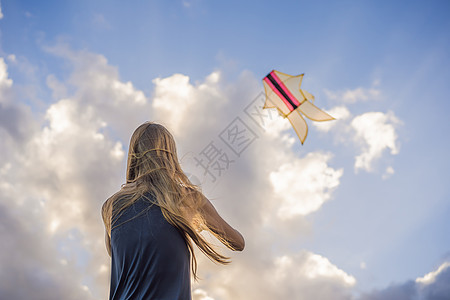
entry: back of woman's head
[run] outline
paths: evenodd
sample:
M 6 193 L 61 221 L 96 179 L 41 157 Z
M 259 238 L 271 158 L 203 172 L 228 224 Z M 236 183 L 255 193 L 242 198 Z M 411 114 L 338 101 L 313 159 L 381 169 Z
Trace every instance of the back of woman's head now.
M 134 132 L 131 138 L 128 156 L 126 182 L 131 183 L 142 180 L 147 182 L 152 181 L 162 174 L 175 179 L 181 170 L 179 166 L 174 138 L 168 130 L 163 126 L 159 124 L 150 122 L 146 122 L 138 127 Z

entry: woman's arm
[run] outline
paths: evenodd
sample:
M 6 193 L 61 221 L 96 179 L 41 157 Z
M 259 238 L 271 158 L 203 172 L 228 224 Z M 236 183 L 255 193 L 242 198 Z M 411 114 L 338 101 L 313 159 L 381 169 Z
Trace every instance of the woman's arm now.
M 110 257 L 111 257 L 111 248 L 110 237 L 107 231 L 105 229 L 105 243 L 107 251 Z
M 233 228 L 219 215 L 217 211 L 212 204 L 207 198 L 203 196 L 204 200 L 204 204 L 201 208 L 201 213 L 204 220 L 208 229 L 226 241 L 225 245 L 229 247 L 231 250 L 238 251 L 242 251 L 245 246 L 245 241 L 243 237 L 237 230 Z

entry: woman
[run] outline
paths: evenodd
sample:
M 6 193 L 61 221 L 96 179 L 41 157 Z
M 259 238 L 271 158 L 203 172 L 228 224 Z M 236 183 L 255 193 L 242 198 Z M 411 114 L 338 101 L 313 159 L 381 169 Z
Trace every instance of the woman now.
M 231 250 L 243 251 L 245 243 L 242 235 L 221 218 L 209 200 L 189 180 L 182 170 L 178 161 L 174 139 L 167 129 L 161 125 L 147 122 L 137 128 L 131 138 L 128 156 L 126 182 L 119 191 L 107 200 L 102 207 L 102 215 L 106 230 L 105 239 L 107 250 L 112 259 L 110 295 L 110 299 L 155 299 L 180 300 L 191 299 L 190 282 L 191 269 L 195 279 L 197 279 L 197 265 L 192 241 L 210 259 L 221 264 L 229 264 L 229 258 L 218 253 L 211 244 L 200 235 L 201 230 L 208 230 Z

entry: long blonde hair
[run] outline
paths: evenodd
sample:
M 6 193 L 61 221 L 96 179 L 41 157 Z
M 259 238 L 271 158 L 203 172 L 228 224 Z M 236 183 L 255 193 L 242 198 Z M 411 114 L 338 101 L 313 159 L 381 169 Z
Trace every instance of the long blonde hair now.
M 191 268 L 195 279 L 197 279 L 197 261 L 194 253 L 194 249 L 191 240 L 211 260 L 221 264 L 229 264 L 229 258 L 218 253 L 214 248 L 197 230 L 204 221 L 199 213 L 204 200 L 203 195 L 198 187 L 192 184 L 181 168 L 178 160 L 174 138 L 164 126 L 150 122 L 146 122 L 138 127 L 134 132 L 131 138 L 128 156 L 126 178 L 126 183 L 119 192 L 113 195 L 105 204 L 103 208 L 103 220 L 108 231 L 122 224 L 115 224 L 123 211 L 141 197 L 145 197 L 160 207 L 165 219 L 182 232 L 191 256 Z M 231 248 L 223 239 L 215 233 L 212 228 L 211 233 Z M 147 192 L 155 196 L 152 200 L 146 197 Z M 195 216 L 195 222 L 190 221 L 191 216 Z

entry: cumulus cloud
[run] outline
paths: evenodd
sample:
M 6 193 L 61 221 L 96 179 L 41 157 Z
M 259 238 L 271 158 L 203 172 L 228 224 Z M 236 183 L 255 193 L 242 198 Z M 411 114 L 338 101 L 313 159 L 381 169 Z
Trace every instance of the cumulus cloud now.
M 226 272 L 211 269 L 212 276 L 207 278 L 208 296 L 216 300 L 233 299 L 295 299 L 299 298 L 310 299 L 350 299 L 350 290 L 356 283 L 355 278 L 335 266 L 325 257 L 306 251 L 301 251 L 297 253 L 267 257 L 258 263 L 248 256 L 245 261 L 240 259 L 228 267 Z M 199 286 L 206 285 L 200 281 Z M 264 248 L 260 251 L 267 253 Z
M 374 162 L 382 155 L 383 151 L 389 149 L 392 155 L 398 154 L 399 150 L 396 129 L 400 122 L 393 112 L 384 113 L 380 112 L 370 112 L 357 116 L 352 120 L 351 125 L 356 133 L 355 140 L 361 147 L 362 153 L 356 157 L 355 166 L 355 170 L 362 169 L 368 171 L 372 171 Z M 393 173 L 393 169 L 391 167 L 387 173 Z
M 290 273 L 301 274 L 309 279 L 326 278 L 334 279 L 345 285 L 352 286 L 356 283 L 356 279 L 338 268 L 334 265 L 326 258 L 317 254 L 306 252 L 291 257 L 286 255 L 275 259 L 276 270 L 275 273 L 275 277 L 281 281 L 286 280 L 286 276 Z M 292 272 L 287 272 L 285 271 L 295 267 L 296 270 Z M 296 261 L 301 263 L 295 263 Z
M 359 87 L 355 89 L 348 89 L 341 91 L 335 91 L 325 90 L 325 93 L 328 98 L 344 103 L 350 104 L 358 102 L 362 102 L 372 100 L 378 99 L 381 93 L 381 91 L 375 87 L 379 84 L 375 81 L 372 88 L 367 88 Z
M 2 19 L 4 15 L 3 16 L 1 5 L 1 1 L 0 4 L 0 19 Z
M 346 105 L 339 105 L 327 111 L 337 119 L 331 122 L 313 122 L 314 126 L 320 131 L 327 132 L 333 131 L 335 141 L 339 143 L 349 144 L 349 140 L 353 141 L 356 146 L 360 149 L 361 153 L 356 156 L 354 168 L 356 172 L 360 170 L 364 170 L 368 172 L 373 172 L 376 161 L 380 159 L 386 150 L 390 150 L 390 154 L 395 155 L 399 153 L 399 145 L 397 129 L 401 122 L 392 111 L 386 113 L 382 112 L 367 112 L 359 115 L 353 116 L 347 106 L 345 106 L 353 103 L 379 99 L 382 91 L 378 88 L 379 82 L 375 81 L 370 88 L 359 87 L 353 90 L 349 89 L 342 91 L 334 91 L 325 90 L 327 97 L 340 102 Z M 387 166 L 382 176 L 383 179 L 387 179 L 395 173 L 392 166 Z
M 382 177 L 383 179 L 387 179 L 392 176 L 395 172 L 396 171 L 392 168 L 394 167 L 388 166 L 385 171 L 385 172 Z
M 79 274 L 72 264 L 64 263 L 55 258 L 59 256 L 58 250 L 51 246 L 53 242 L 49 236 L 41 233 L 46 230 L 36 217 L 31 214 L 24 214 L 23 207 L 19 210 L 12 209 L 15 199 L 11 197 L 6 198 L 3 192 L 0 207 L 0 233 L 2 237 L 2 243 L 0 247 L 0 299 L 92 299 L 92 297 L 83 285 Z M 31 223 L 25 217 L 31 217 Z
M 334 127 L 337 125 L 342 126 L 341 124 L 346 121 L 350 116 L 351 118 L 351 114 L 347 107 L 343 106 L 337 106 L 337 107 L 330 108 L 332 109 L 325 111 L 335 118 L 335 120 L 324 122 L 312 122 L 312 123 L 319 131 L 328 132 Z
M 278 170 L 270 173 L 270 180 L 273 186 L 274 190 L 280 201 L 278 203 L 279 208 L 277 214 L 282 219 L 289 219 L 299 215 L 307 215 L 319 209 L 325 201 L 329 200 L 331 196 L 331 192 L 339 185 L 339 180 L 343 173 L 343 169 L 335 170 L 327 165 L 328 160 L 331 158 L 331 154 L 323 154 L 314 152 L 309 154 L 304 158 L 286 163 L 280 166 Z
M 109 65 L 107 60 L 104 56 L 84 51 L 74 51 L 64 44 L 58 44 L 51 47 L 46 47 L 45 50 L 51 54 L 61 57 L 69 63 L 72 68 L 72 71 L 67 81 L 62 82 L 55 76 L 51 74 L 47 77 L 47 83 L 53 91 L 55 96 L 64 96 L 67 90 L 75 90 L 74 94 L 70 97 L 72 102 L 77 102 L 81 109 L 88 111 L 97 119 L 96 122 L 100 121 L 105 123 L 105 129 L 110 131 L 118 138 L 122 141 L 128 141 L 133 130 L 141 123 L 152 117 L 152 110 L 151 103 L 142 91 L 136 89 L 131 82 L 122 82 L 119 77 L 119 73 L 116 67 Z
M 393 284 L 385 289 L 375 290 L 370 293 L 363 294 L 358 300 L 399 300 L 403 299 L 407 300 L 411 299 L 426 300 L 431 300 L 450 299 L 450 285 L 448 284 L 450 281 L 450 262 L 446 261 L 439 266 L 436 270 L 418 278 L 414 281 L 411 280 L 400 284 Z
M 0 58 L 0 92 L 2 92 L 2 93 L 6 90 L 7 90 L 12 86 L 13 82 L 9 77 L 6 64 L 4 58 Z M 1 98 L 0 101 L 4 101 L 2 96 L 2 100 Z
M 382 157 L 386 150 L 390 150 L 390 155 L 396 155 L 400 152 L 397 130 L 401 122 L 392 111 L 386 113 L 382 112 L 367 112 L 353 117 L 347 106 L 337 106 L 327 111 L 337 119 L 330 122 L 315 122 L 311 123 L 320 131 L 325 132 L 332 132 L 334 140 L 338 143 L 349 145 L 354 144 L 361 151 L 357 156 L 356 154 L 354 167 L 355 171 L 364 170 L 368 172 L 373 172 L 375 163 Z M 396 173 L 392 166 L 387 166 L 382 176 L 384 180 Z
M 192 296 L 193 300 L 214 300 L 214 298 L 210 297 L 209 297 L 207 292 L 201 289 L 195 289 L 192 294 Z
M 175 135 L 182 136 L 188 128 L 193 126 L 198 127 L 191 123 L 199 120 L 193 116 L 201 114 L 202 118 L 201 126 L 214 127 L 218 122 L 221 113 L 219 109 L 228 101 L 220 92 L 220 72 L 216 71 L 207 76 L 204 82 L 194 85 L 190 81 L 188 76 L 181 74 L 175 74 L 166 78 L 158 78 L 154 79 L 155 89 L 152 105 L 157 114 L 157 118 L 164 121 L 164 123 L 169 124 L 171 129 Z
M 9 161 L 9 157 L 18 149 L 22 149 L 23 146 L 28 138 L 33 134 L 35 127 L 30 109 L 18 101 L 13 90 L 13 80 L 9 78 L 8 67 L 5 62 L 4 58 L 0 57 L 0 139 L 2 142 L 2 155 L 0 155 L 0 167 L 5 164 L 12 164 Z
M 427 274 L 422 277 L 420 277 L 416 279 L 416 283 L 419 283 L 425 285 L 429 285 L 435 283 L 438 278 L 442 273 L 447 272 L 450 267 L 450 262 L 445 262 L 439 266 L 438 269 Z

